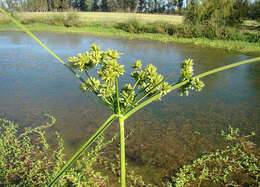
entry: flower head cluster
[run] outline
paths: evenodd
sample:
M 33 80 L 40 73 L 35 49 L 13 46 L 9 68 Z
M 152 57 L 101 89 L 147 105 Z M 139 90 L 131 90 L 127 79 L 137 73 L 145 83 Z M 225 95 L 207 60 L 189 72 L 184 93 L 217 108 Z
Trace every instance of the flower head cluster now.
M 81 90 L 91 92 L 95 94 L 103 100 L 107 105 L 113 106 L 116 92 L 116 81 L 124 72 L 124 66 L 118 64 L 117 60 L 120 56 L 118 52 L 110 49 L 106 51 L 101 51 L 99 46 L 93 44 L 91 47 L 89 53 L 88 51 L 82 54 L 80 54 L 76 57 L 72 57 L 68 59 L 71 68 L 75 69 L 81 72 L 85 72 L 86 76 L 87 76 L 86 81 L 81 84 Z M 97 71 L 97 76 L 93 77 L 89 75 L 88 70 L 95 67 L 96 67 Z
M 131 74 L 131 76 L 135 79 L 137 87 L 140 89 L 143 89 L 145 93 L 149 93 L 150 96 L 155 94 L 157 93 L 161 93 L 162 96 L 168 93 L 170 87 L 168 83 L 164 81 L 164 77 L 161 74 L 157 73 L 157 70 L 155 66 L 151 64 L 149 64 L 143 69 L 139 71 L 136 71 Z M 140 67 L 141 67 L 141 61 L 137 61 L 133 66 L 133 68 Z
M 188 95 L 190 90 L 201 91 L 201 90 L 204 86 L 204 83 L 197 78 L 192 78 L 193 74 L 194 76 L 193 67 L 193 61 L 190 59 L 186 60 L 181 64 L 181 76 L 179 80 L 179 82 L 185 81 L 189 81 L 189 82 L 180 88 L 180 94 L 183 95 L 183 94 Z
M 133 64 L 132 68 L 135 69 L 140 69 L 142 66 L 142 64 L 140 60 L 138 60 Z
M 87 50 L 85 53 L 81 54 L 80 52 L 77 57 L 70 57 L 68 60 L 72 68 L 77 69 L 81 72 L 91 69 L 93 67 L 99 65 L 97 64 L 101 62 L 102 54 L 102 52 L 100 52 L 100 47 L 99 47 L 94 44 L 92 46 L 89 53 Z
M 131 85 L 130 84 L 126 84 L 121 90 L 120 92 L 121 94 L 120 102 L 122 106 L 120 107 L 123 108 L 131 106 L 134 106 L 135 92 Z
M 116 113 L 120 110 L 123 113 L 147 99 L 156 95 L 160 97 L 164 96 L 173 88 L 167 83 L 162 75 L 158 73 L 156 68 L 154 65 L 150 64 L 142 68 L 142 62 L 139 60 L 134 63 L 132 67 L 135 71 L 130 75 L 135 81 L 133 86 L 130 84 L 125 84 L 120 90 L 118 87 L 118 78 L 124 74 L 124 66 L 119 64 L 117 60 L 121 55 L 116 51 L 109 49 L 105 51 L 101 51 L 100 47 L 95 45 L 91 46 L 89 53 L 88 51 L 82 54 L 78 54 L 78 56 L 69 58 L 70 67 L 83 73 L 85 73 L 86 79 L 82 81 L 81 90 L 91 92 L 97 96 Z M 180 81 L 190 81 L 181 88 L 181 92 L 188 95 L 189 89 L 199 91 L 205 85 L 198 79 L 193 79 L 193 64 L 192 60 L 187 60 L 182 63 L 181 68 L 182 68 Z M 91 76 L 88 71 L 93 68 L 96 68 L 97 75 Z
M 124 71 L 124 67 L 123 65 L 119 65 L 116 59 L 109 59 L 104 61 L 101 68 L 99 69 L 98 74 L 101 79 L 107 83 L 112 82 L 121 75 L 123 75 Z

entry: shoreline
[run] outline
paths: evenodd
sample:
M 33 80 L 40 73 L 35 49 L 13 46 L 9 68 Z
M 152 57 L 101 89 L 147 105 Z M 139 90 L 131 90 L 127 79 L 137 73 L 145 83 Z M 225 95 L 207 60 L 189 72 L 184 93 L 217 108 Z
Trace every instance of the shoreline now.
M 107 36 L 119 38 L 132 39 L 140 39 L 157 41 L 166 43 L 171 42 L 189 44 L 205 48 L 213 48 L 222 49 L 228 51 L 237 52 L 248 55 L 260 55 L 260 43 L 252 43 L 240 41 L 213 40 L 202 38 L 179 38 L 172 36 L 164 34 L 143 33 L 139 34 L 129 33 L 122 30 L 98 25 L 92 25 L 85 27 L 72 27 L 58 26 L 43 24 L 36 23 L 34 24 L 23 25 L 27 28 L 32 31 L 46 31 L 51 32 L 70 33 L 74 33 L 89 34 L 99 36 Z M 0 24 L 0 31 L 22 31 L 13 24 Z

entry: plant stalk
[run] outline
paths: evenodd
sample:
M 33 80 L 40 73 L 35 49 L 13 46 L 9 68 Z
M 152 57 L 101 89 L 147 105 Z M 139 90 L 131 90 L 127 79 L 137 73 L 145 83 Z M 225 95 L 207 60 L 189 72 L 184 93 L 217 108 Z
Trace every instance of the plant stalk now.
M 126 178 L 125 161 L 125 143 L 124 126 L 124 119 L 125 121 L 124 117 L 119 116 L 120 132 L 120 158 L 121 170 L 120 177 L 121 187 L 125 187 L 126 185 Z
M 198 178 L 200 179 L 198 185 L 198 187 L 202 186 L 201 185 L 202 179 L 202 177 Z

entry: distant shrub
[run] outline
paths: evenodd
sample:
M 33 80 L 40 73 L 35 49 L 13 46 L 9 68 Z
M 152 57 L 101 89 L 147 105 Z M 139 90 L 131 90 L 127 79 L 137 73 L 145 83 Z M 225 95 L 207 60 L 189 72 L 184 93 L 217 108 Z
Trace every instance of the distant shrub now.
M 51 25 L 59 26 L 74 27 L 78 27 L 82 26 L 82 23 L 80 21 L 79 16 L 77 12 L 69 12 L 65 14 L 61 13 L 59 13 L 51 14 L 45 17 L 46 16 L 29 17 L 25 17 L 19 18 L 22 24 L 26 24 L 41 23 Z
M 66 20 L 66 18 L 64 14 L 52 14 L 54 15 L 50 15 L 42 22 L 45 24 L 47 24 L 59 26 L 64 26 L 64 24 Z
M 71 27 L 75 26 L 78 27 L 82 25 L 79 19 L 79 15 L 75 12 L 68 12 L 65 17 L 64 21 L 64 25 L 67 27 Z
M 248 17 L 251 19 L 258 20 L 256 21 L 260 22 L 260 1 L 256 1 L 252 3 L 249 5 L 249 10 L 248 15 L 249 13 Z
M 170 24 L 166 22 L 158 22 L 158 21 L 153 23 L 150 25 L 154 28 L 152 29 L 154 33 L 159 33 L 172 35 L 173 33 L 171 29 L 171 28 L 175 26 L 172 24 Z
M 41 23 L 45 23 L 46 22 L 45 19 L 47 19 L 42 16 L 38 16 L 36 17 L 22 17 L 21 16 L 20 21 L 22 24 L 26 24 Z
M 237 29 L 229 27 L 220 27 L 216 25 L 209 24 L 205 25 L 198 24 L 192 25 L 184 24 L 186 25 L 178 25 L 170 24 L 166 22 L 156 22 L 149 24 L 142 24 L 134 19 L 127 22 L 121 23 L 117 23 L 114 27 L 125 31 L 131 33 L 158 33 L 170 35 L 174 35 L 175 37 L 186 38 L 205 38 L 215 40 L 213 39 L 221 40 L 242 41 L 251 42 L 255 43 L 260 42 L 260 34 L 250 33 L 241 31 Z
M 187 4 L 186 10 L 184 15 L 185 17 L 185 23 L 188 24 L 194 25 L 199 24 L 208 25 L 206 24 L 212 23 L 218 26 L 225 26 L 229 25 L 229 26 L 237 24 L 241 22 L 245 15 L 244 10 L 248 5 L 248 2 L 243 0 L 238 1 L 222 0 L 210 0 L 212 1 L 206 0 L 202 1 L 196 0 L 189 0 Z
M 130 33 L 151 33 L 152 31 L 152 27 L 148 26 L 149 25 L 142 24 L 135 19 L 132 19 L 127 22 L 122 23 L 118 23 L 114 26 L 115 28 L 123 30 Z
M 258 33 L 259 34 L 254 34 L 246 32 L 244 35 L 246 39 L 246 41 L 254 43 L 258 43 L 256 42 L 260 43 L 260 34 Z
M 7 20 L 5 17 L 0 17 L 0 24 L 8 24 L 10 22 L 8 18 Z

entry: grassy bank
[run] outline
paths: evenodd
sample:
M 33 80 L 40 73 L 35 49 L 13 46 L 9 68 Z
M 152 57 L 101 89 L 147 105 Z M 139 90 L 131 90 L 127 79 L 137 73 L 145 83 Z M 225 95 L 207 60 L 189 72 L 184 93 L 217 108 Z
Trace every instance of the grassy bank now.
M 83 33 L 97 35 L 107 36 L 120 37 L 130 39 L 146 39 L 164 42 L 172 42 L 187 43 L 196 45 L 202 47 L 210 47 L 224 49 L 226 50 L 240 52 L 246 54 L 260 55 L 260 47 L 259 43 L 252 43 L 240 41 L 235 41 L 215 40 L 211 40 L 203 38 L 178 38 L 174 36 L 164 35 L 166 34 L 152 33 L 142 33 L 138 34 L 134 33 L 130 33 L 122 30 L 111 27 L 107 27 L 103 25 L 99 24 L 93 24 L 88 26 L 78 27 L 52 26 L 54 25 L 41 24 L 35 23 L 37 24 L 29 24 L 25 26 L 32 31 L 47 31 L 60 32 Z M 15 25 L 11 24 L 0 24 L 0 30 L 5 30 L 16 31 L 20 30 Z
M 64 32 L 83 33 L 106 36 L 121 37 L 131 39 L 146 39 L 164 42 L 174 42 L 194 44 L 201 47 L 210 47 L 217 48 L 249 54 L 260 55 L 260 39 L 259 30 L 254 33 L 244 32 L 234 28 L 220 28 L 216 29 L 205 26 L 189 26 L 183 25 L 183 16 L 167 15 L 141 14 L 133 13 L 116 13 L 94 12 L 48 12 L 44 13 L 40 12 L 16 12 L 11 14 L 16 18 L 20 20 L 26 27 L 33 31 L 47 31 Z M 4 15 L 0 14 L 0 30 L 18 30 Z

